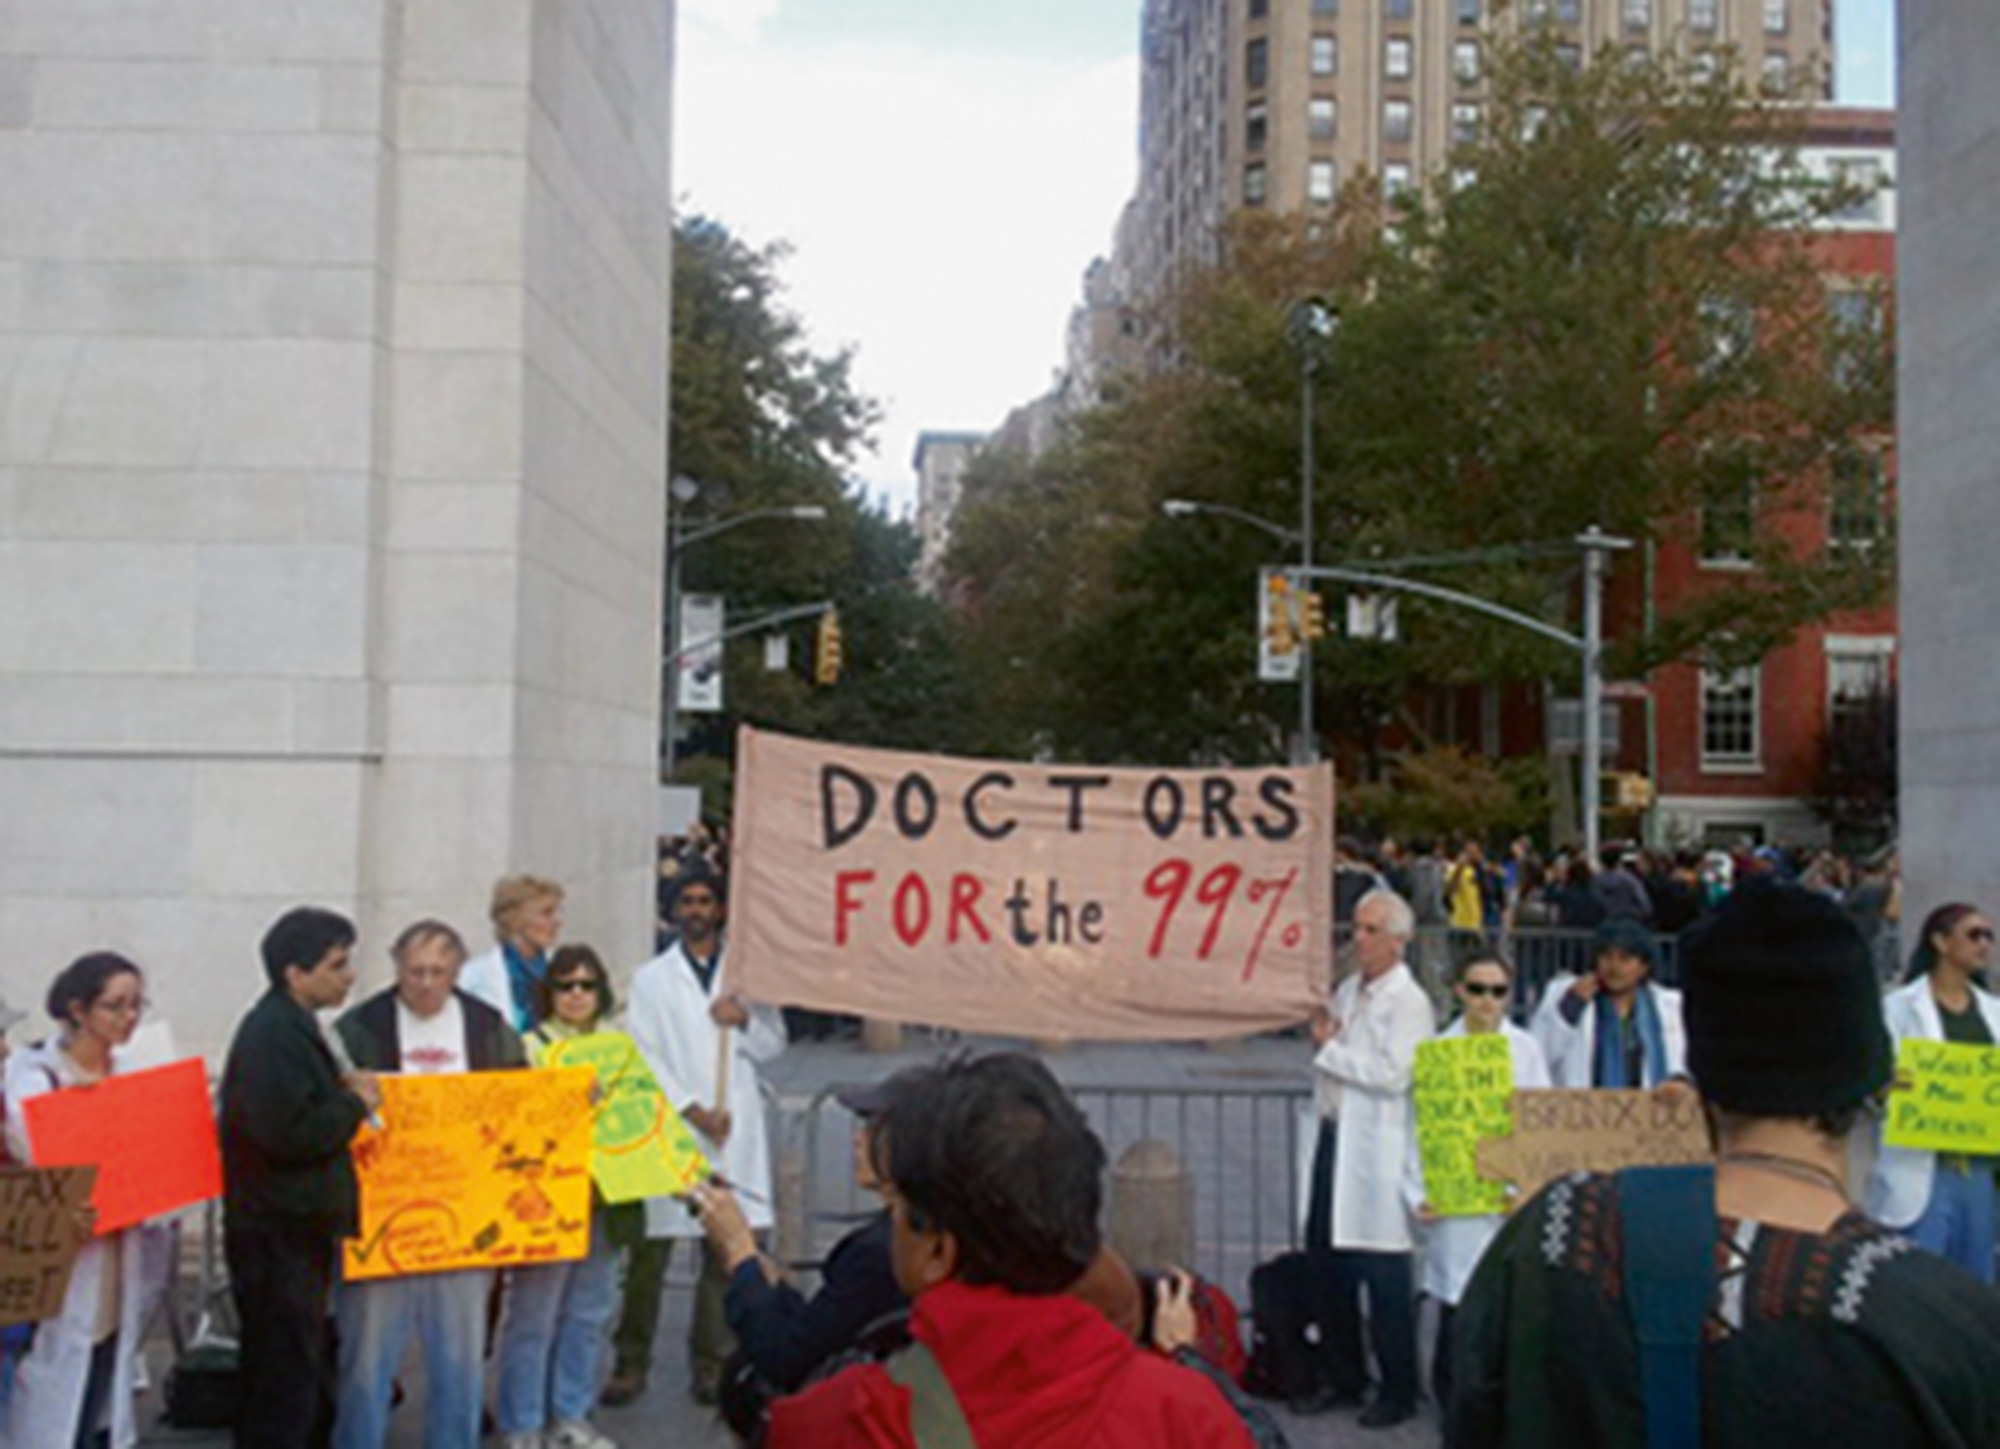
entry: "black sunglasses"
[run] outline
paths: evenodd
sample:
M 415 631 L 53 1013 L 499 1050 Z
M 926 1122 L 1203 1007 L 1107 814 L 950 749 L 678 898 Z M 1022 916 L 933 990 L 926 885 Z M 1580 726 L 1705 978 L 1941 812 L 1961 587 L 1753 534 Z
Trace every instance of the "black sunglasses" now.
M 1511 987 L 1506 984 L 1497 984 L 1462 982 L 1460 987 L 1470 995 L 1503 998 L 1509 994 Z
M 599 985 L 593 978 L 583 977 L 550 982 L 550 990 L 554 993 L 563 993 L 581 991 L 596 993 L 599 989 Z
M 1995 931 L 1989 927 L 1975 927 L 1967 932 L 1968 938 L 1976 942 L 1992 942 L 1995 938 Z

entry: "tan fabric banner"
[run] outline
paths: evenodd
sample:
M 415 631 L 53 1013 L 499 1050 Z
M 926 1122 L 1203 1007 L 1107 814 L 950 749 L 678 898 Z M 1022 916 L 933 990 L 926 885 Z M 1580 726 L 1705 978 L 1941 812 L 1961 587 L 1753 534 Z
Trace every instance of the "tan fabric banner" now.
M 1197 771 L 1021 764 L 886 752 L 802 741 L 745 729 L 740 733 L 735 788 L 729 960 L 736 986 L 757 1000 L 991 1033 L 1098 1039 L 1186 1039 L 1244 1033 L 1299 1021 L 1323 998 L 1330 973 L 1332 768 Z

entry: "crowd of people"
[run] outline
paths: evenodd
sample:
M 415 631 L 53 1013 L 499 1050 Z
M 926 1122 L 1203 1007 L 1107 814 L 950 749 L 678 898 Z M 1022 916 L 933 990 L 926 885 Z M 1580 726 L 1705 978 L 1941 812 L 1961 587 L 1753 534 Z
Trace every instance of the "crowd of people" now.
M 491 1429 L 506 1449 L 608 1449 L 596 1410 L 644 1392 L 674 1243 L 700 1255 L 688 1350 L 691 1391 L 749 1441 L 774 1445 L 1281 1445 L 1278 1423 L 1242 1391 L 1242 1345 L 1227 1297 L 1182 1271 L 1136 1272 L 1101 1240 L 1105 1148 L 1043 1063 L 1024 1053 L 962 1054 L 841 1094 L 856 1122 L 855 1177 L 882 1205 L 838 1243 L 806 1296 L 766 1252 L 774 1194 L 757 1072 L 787 1043 L 780 1014 L 731 990 L 725 945 L 727 890 L 715 853 L 699 848 L 672 859 L 669 936 L 620 1004 L 600 954 L 563 936 L 563 887 L 525 874 L 494 886 L 491 947 L 477 956 L 445 921 L 416 920 L 390 943 L 394 982 L 352 1005 L 358 932 L 336 911 L 299 906 L 272 923 L 260 944 L 266 991 L 239 1024 L 220 1081 L 225 1251 L 242 1343 L 237 1444 L 374 1449 L 385 1441 L 411 1343 L 421 1356 L 425 1444 L 470 1449 Z M 2000 1001 L 1982 986 L 1995 932 L 1983 911 L 1954 903 L 1923 920 L 1904 984 L 1884 997 L 1872 946 L 1847 899 L 1774 869 L 1732 871 L 1682 930 L 1678 990 L 1661 982 L 1659 898 L 1640 861 L 1587 877 L 1601 904 L 1585 968 L 1551 978 L 1527 1011 L 1514 961 L 1484 921 L 1456 956 L 1446 1025 L 1408 961 L 1421 912 L 1386 880 L 1400 856 L 1343 845 L 1352 966 L 1310 1023 L 1316 1130 L 1302 1142 L 1301 1258 L 1316 1319 L 1300 1415 L 1354 1409 L 1369 1430 L 1412 1419 L 1429 1387 L 1453 1446 L 1647 1442 L 1653 1419 L 1693 1411 L 1712 1444 L 1802 1443 L 1849 1427 L 1867 1444 L 2000 1444 L 2000 1297 L 1994 1296 L 1994 1158 L 1883 1145 L 1877 1113 L 1900 1040 L 2000 1044 Z M 383 1077 L 534 1069 L 573 1037 L 625 1031 L 715 1168 L 686 1195 L 591 1207 L 587 1252 L 569 1261 L 341 1281 L 341 1247 L 360 1228 L 354 1141 L 384 1111 Z M 1718 1155 L 1696 1180 L 1573 1174 L 1504 1213 L 1441 1217 L 1430 1200 L 1415 1136 L 1414 1062 L 1427 1040 L 1500 1036 L 1517 1086 L 1639 1091 L 1704 1107 Z M 172 1236 L 151 1222 L 99 1236 L 79 1222 L 83 1246 L 60 1314 L 2 1342 L 0 1446 L 132 1446 L 139 1337 L 169 1275 Z M 145 1007 L 143 969 L 100 951 L 67 966 L 46 996 L 55 1033 L 6 1061 L 6 1147 L 32 1164 L 23 1103 L 116 1073 Z M 1438 875 L 1449 926 L 1488 900 L 1487 869 L 1475 846 Z M 1659 1274 L 1702 1285 L 1692 1326 L 1663 1330 L 1653 1315 Z M 1436 1342 L 1419 1351 L 1419 1297 L 1435 1300 Z

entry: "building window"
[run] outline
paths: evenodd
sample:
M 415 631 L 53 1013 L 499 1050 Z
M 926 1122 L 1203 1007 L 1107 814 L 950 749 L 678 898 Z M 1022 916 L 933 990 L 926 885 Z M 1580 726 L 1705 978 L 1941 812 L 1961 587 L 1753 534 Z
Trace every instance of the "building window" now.
M 1262 206 L 1266 199 L 1266 169 L 1263 163 L 1257 162 L 1246 166 L 1243 179 L 1243 199 L 1246 206 Z
M 1523 140 L 1529 142 L 1539 139 L 1546 128 L 1549 120 L 1549 112 L 1545 106 L 1538 104 L 1529 104 L 1522 110 L 1521 135 Z
M 1582 66 L 1582 54 L 1580 46 L 1572 42 L 1562 42 L 1555 46 L 1555 55 L 1558 62 L 1570 71 L 1580 71 Z
M 1249 0 L 1248 9 L 1248 18 L 1254 20 L 1267 18 L 1268 13 L 1269 0 Z
M 1630 29 L 1648 29 L 1651 24 L 1651 0 L 1621 0 L 1621 15 L 1624 26 Z
M 1480 0 L 1457 0 L 1456 9 L 1457 23 L 1462 26 L 1471 26 L 1479 24 L 1481 7 Z
M 1740 769 L 1756 767 L 1759 761 L 1759 668 L 1755 666 L 1725 670 L 1705 668 L 1701 671 L 1701 762 L 1704 769 Z
M 1581 23 L 1581 0 L 1556 0 L 1556 16 L 1561 24 L 1573 26 Z
M 1245 120 L 1245 146 L 1248 151 L 1262 151 L 1267 141 L 1267 106 L 1262 100 L 1251 103 L 1246 109 Z
M 1481 66 L 1480 42 L 1474 40 L 1460 40 L 1453 44 L 1453 72 L 1456 79 L 1461 85 L 1473 85 L 1479 81 Z
M 1480 127 L 1480 109 L 1477 105 L 1460 103 L 1451 106 L 1451 138 L 1454 145 L 1470 145 L 1478 140 Z
M 1702 300 L 1697 309 L 1701 338 L 1700 368 L 1705 374 L 1712 374 L 1738 364 L 1746 358 L 1755 344 L 1755 318 L 1748 306 L 1733 298 L 1712 296 Z
M 1789 25 L 1789 9 L 1788 0 L 1763 0 L 1763 27 L 1767 34 L 1781 35 L 1787 32 Z
M 1403 162 L 1389 162 L 1384 165 L 1382 172 L 1382 191 L 1385 200 L 1393 201 L 1411 188 L 1412 175 L 1410 166 Z
M 1411 136 L 1412 110 L 1410 102 L 1406 100 L 1394 99 L 1385 101 L 1383 109 L 1383 140 L 1392 143 L 1407 143 Z
M 1314 15 L 1331 17 L 1338 15 L 1338 0 L 1312 0 L 1311 10 Z
M 1881 194 L 1883 186 L 1883 172 L 1879 161 L 1871 157 L 1835 157 L 1828 161 L 1828 177 L 1835 187 L 1848 194 L 1833 213 L 1833 219 L 1844 222 L 1877 223 L 1881 217 Z
M 1412 18 L 1412 0 L 1384 0 L 1384 17 L 1392 21 L 1406 21 Z
M 1754 480 L 1741 470 L 1724 464 L 1703 485 L 1703 501 L 1699 511 L 1699 553 L 1703 565 L 1737 567 L 1750 563 L 1756 523 L 1756 489 Z
M 1309 202 L 1320 205 L 1332 204 L 1335 192 L 1335 164 L 1329 160 L 1313 160 L 1308 164 L 1307 187 L 1307 197 Z
M 1329 97 L 1313 97 L 1308 104 L 1310 137 L 1316 140 L 1328 140 L 1334 138 L 1337 132 L 1337 109 L 1335 100 Z
M 1269 60 L 1269 48 L 1267 39 L 1260 37 L 1247 42 L 1245 56 L 1245 67 L 1246 83 L 1249 88 L 1256 89 L 1265 87 L 1268 82 Z
M 1311 74 L 1317 77 L 1331 77 L 1338 73 L 1338 52 L 1336 38 L 1331 35 L 1315 35 L 1311 38 L 1309 55 Z
M 1834 457 L 1830 477 L 1828 534 L 1830 543 L 1839 548 L 1865 549 L 1877 543 L 1882 536 L 1886 501 L 1886 481 L 1883 455 L 1877 447 L 1856 444 L 1843 447 Z
M 1385 78 L 1392 80 L 1407 80 L 1411 75 L 1412 57 L 1411 40 L 1403 37 L 1391 37 L 1385 43 L 1384 70 Z
M 1701 31 L 1714 32 L 1718 27 L 1718 14 L 1719 0 L 1688 0 L 1688 24 L 1690 29 Z
M 1781 51 L 1767 51 L 1761 60 L 1761 81 L 1764 91 L 1775 94 L 1783 94 L 1789 87 L 1790 76 L 1788 55 Z
M 1895 643 L 1894 637 L 1872 636 L 1829 636 L 1826 641 L 1827 691 L 1830 733 L 1836 735 L 1871 728 L 1880 729 L 1889 722 L 1883 717 L 1894 709 L 1892 669 Z

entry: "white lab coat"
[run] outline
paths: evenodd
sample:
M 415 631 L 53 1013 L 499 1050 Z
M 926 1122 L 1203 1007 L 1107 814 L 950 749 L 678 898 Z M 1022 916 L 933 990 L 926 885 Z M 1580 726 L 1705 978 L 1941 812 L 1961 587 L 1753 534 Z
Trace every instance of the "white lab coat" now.
M 1442 1217 L 1422 1226 L 1424 1256 L 1419 1289 L 1444 1304 L 1457 1304 L 1478 1261 L 1503 1221 L 1503 1215 Z M 1500 1027 L 1509 1044 L 1515 1090 L 1547 1088 L 1550 1079 L 1542 1050 L 1532 1035 L 1508 1021 Z M 1406 1203 L 1413 1213 L 1426 1197 L 1420 1156 L 1413 1138 L 1403 1188 Z M 1440 1040 L 1466 1035 L 1462 1017 L 1440 1033 Z
M 121 1276 L 119 1339 L 110 1403 L 110 1443 L 113 1449 L 129 1449 L 138 1442 L 134 1408 L 141 1338 L 147 1320 L 166 1287 L 173 1261 L 173 1234 L 165 1224 L 145 1223 L 88 1243 L 77 1256 L 60 1314 L 38 1324 L 31 1350 L 18 1366 L 11 1399 L 0 1425 L 0 1445 L 8 1449 L 49 1449 L 74 1443 L 89 1372 L 101 1282 L 109 1254 L 118 1253 Z M 10 1146 L 20 1160 L 31 1161 L 22 1105 L 29 1099 L 74 1082 L 57 1045 L 52 1041 L 17 1050 L 9 1059 L 6 1076 L 6 1125 Z
M 676 1109 L 714 1106 L 723 1033 L 709 1015 L 710 1001 L 728 993 L 726 949 L 710 994 L 705 994 L 678 941 L 638 970 L 632 986 L 625 1024 Z M 772 1007 L 751 1005 L 748 1026 L 728 1032 L 727 1107 L 733 1121 L 728 1142 L 720 1148 L 697 1133 L 705 1152 L 728 1181 L 740 1188 L 741 1207 L 752 1228 L 771 1227 L 773 1186 L 766 1124 L 757 1065 L 781 1054 L 787 1041 L 781 1014 Z M 693 1238 L 703 1236 L 699 1223 L 676 1198 L 647 1199 L 647 1235 L 656 1238 Z
M 1915 1222 L 1929 1205 L 1937 1162 L 1936 1152 L 1880 1144 L 1877 1126 L 1878 1150 L 1868 1181 L 1866 1212 L 1889 1227 L 1904 1228 Z M 1927 977 L 1892 991 L 1884 1000 L 1884 1020 L 1892 1041 L 1898 1044 L 1905 1039 L 1944 1041 L 1943 1023 Z M 1996 1042 L 2000 1044 L 2000 999 L 1974 985 L 1971 993 Z
M 466 960 L 461 969 L 457 983 L 458 989 L 484 1002 L 498 1011 L 510 1027 L 515 1025 L 515 1011 L 503 947 L 496 943 L 491 949 Z
M 1534 1025 L 1539 1043 L 1544 1047 L 1551 1081 L 1558 1088 L 1592 1088 L 1594 1084 L 1596 1001 L 1588 1003 L 1574 1027 L 1561 1018 L 1557 1004 L 1560 999 L 1552 993 L 1544 1004 L 1547 1015 L 1538 1010 Z M 1648 1079 L 1640 1085 L 1647 1088 L 1658 1086 L 1660 1082 L 1685 1073 L 1686 1044 L 1680 992 L 1647 981 L 1640 989 L 1654 993 L 1660 1021 L 1666 1068 L 1664 1076 L 1654 1079 L 1648 1066 Z
M 1342 1024 L 1340 1034 L 1320 1048 L 1314 1059 L 1317 1116 L 1337 1116 L 1339 1133 L 1332 1194 L 1333 1248 L 1406 1253 L 1413 1247 L 1410 1219 L 1399 1189 L 1413 1138 L 1412 1080 L 1416 1049 L 1436 1028 L 1432 1002 L 1406 966 L 1400 963 L 1365 988 L 1358 973 L 1346 977 L 1335 990 L 1330 1009 Z M 1302 1223 L 1310 1200 L 1312 1155 L 1317 1138 L 1317 1123 L 1301 1134 L 1300 1211 Z

